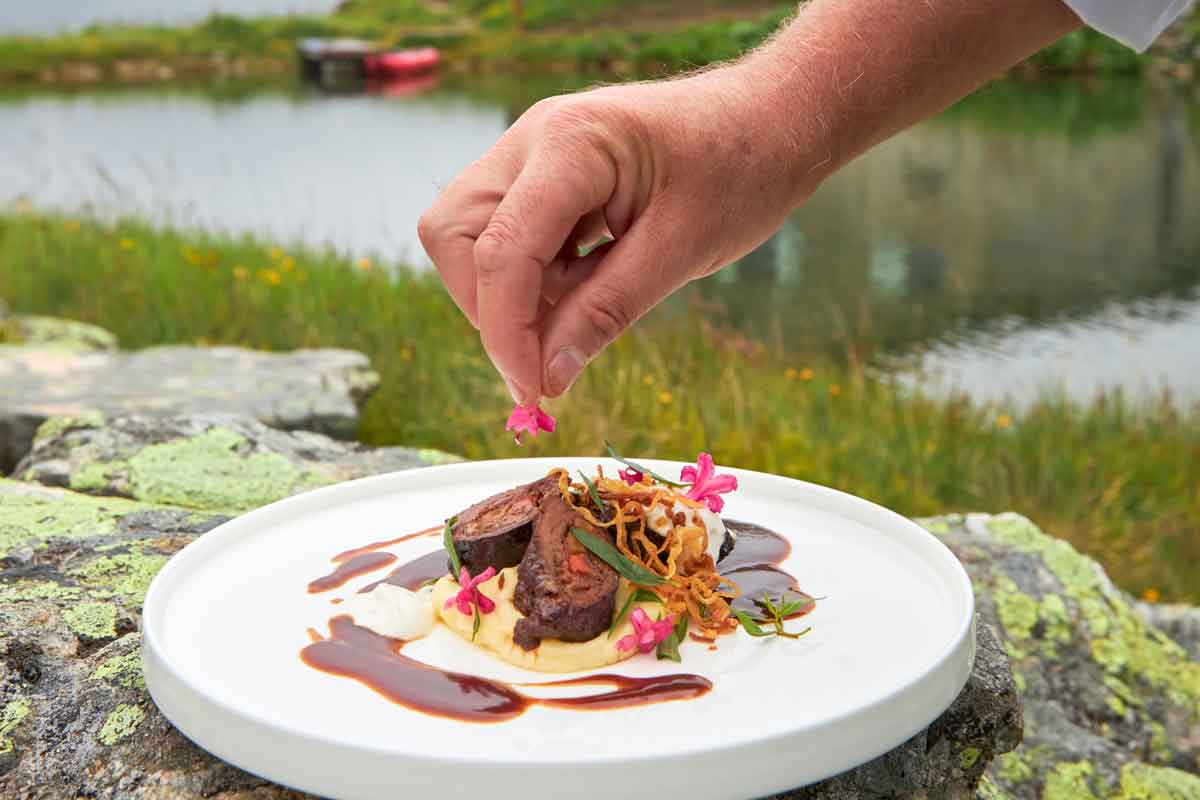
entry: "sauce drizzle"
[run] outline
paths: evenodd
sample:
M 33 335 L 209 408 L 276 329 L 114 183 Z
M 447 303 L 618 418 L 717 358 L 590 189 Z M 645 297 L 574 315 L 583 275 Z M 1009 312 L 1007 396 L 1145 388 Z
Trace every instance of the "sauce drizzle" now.
M 338 588 L 354 578 L 389 565 L 397 560 L 397 556 L 390 553 L 367 552 L 353 557 L 338 566 L 333 572 L 312 581 L 308 584 L 308 593 L 319 593 Z
M 372 543 L 345 551 L 336 555 L 330 560 L 334 563 L 341 563 L 360 555 L 424 536 L 431 536 L 442 531 L 444 526 L 434 526 L 429 528 L 396 538 Z

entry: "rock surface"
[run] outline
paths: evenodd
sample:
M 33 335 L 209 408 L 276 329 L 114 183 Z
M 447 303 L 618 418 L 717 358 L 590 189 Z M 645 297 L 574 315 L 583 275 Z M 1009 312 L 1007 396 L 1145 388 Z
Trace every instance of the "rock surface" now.
M 226 415 L 171 417 L 130 416 L 107 420 L 98 415 L 82 418 L 56 418 L 42 426 L 28 454 L 12 474 L 21 480 L 95 495 L 118 496 L 140 501 L 235 513 L 248 510 L 298 492 L 358 477 L 461 460 L 444 452 L 400 447 L 370 448 L 305 431 L 280 431 L 251 419 Z
M 1024 705 L 1025 736 L 1020 748 L 998 758 L 989 768 L 979 798 L 1111 799 L 1120 798 L 1200 798 L 1200 663 L 1166 633 L 1145 620 L 1126 594 L 1115 588 L 1097 563 L 1076 552 L 1069 543 L 1044 535 L 1029 520 L 1014 514 L 945 517 L 921 522 L 955 552 L 972 577 L 982 619 L 995 625 L 1009 654 Z
M 145 693 L 140 666 L 138 628 L 141 601 L 153 575 L 182 545 L 242 509 L 321 483 L 428 461 L 432 456 L 402 450 L 372 451 L 307 433 L 281 433 L 253 421 L 213 417 L 53 420 L 45 425 L 19 475 L 38 482 L 0 481 L 0 796 L 60 798 L 281 798 L 302 796 L 240 771 L 200 752 L 163 719 Z M 928 729 L 878 760 L 826 782 L 781 795 L 792 800 L 903 798 L 1196 798 L 1200 665 L 1136 613 L 1093 563 L 1017 516 L 923 520 L 964 560 L 975 581 L 981 617 L 976 668 L 956 703 Z M 1025 701 L 1025 742 L 1011 755 L 1000 755 L 1020 740 L 1020 691 Z
M 235 348 L 158 347 L 131 353 L 64 345 L 72 340 L 62 325 L 79 325 L 63 321 L 59 327 L 44 321 L 41 343 L 0 344 L 0 473 L 7 472 L 27 452 L 36 428 L 50 416 L 151 414 L 155 415 L 227 413 L 251 417 L 275 428 L 310 430 L 345 439 L 353 439 L 361 405 L 379 383 L 365 356 L 346 350 L 304 350 L 276 354 Z M 55 341 L 52 330 L 62 335 Z

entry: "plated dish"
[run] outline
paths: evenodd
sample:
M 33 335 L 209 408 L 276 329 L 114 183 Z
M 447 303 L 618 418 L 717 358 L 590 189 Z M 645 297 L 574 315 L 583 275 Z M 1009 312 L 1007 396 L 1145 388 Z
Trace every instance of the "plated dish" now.
M 383 549 L 411 538 L 440 536 L 441 549 L 408 561 L 337 603 L 323 631 L 312 627 L 300 658 L 312 669 L 356 680 L 409 709 L 467 721 L 503 722 L 536 705 L 578 709 L 607 709 L 699 697 L 713 689 L 712 680 L 683 671 L 638 678 L 608 673 L 555 681 L 538 681 L 537 686 L 587 686 L 587 691 L 537 699 L 516 685 L 425 664 L 404 652 L 405 645 L 428 635 L 439 625 L 510 665 L 538 673 L 576 673 L 607 668 L 636 657 L 683 663 L 692 648 L 719 649 L 723 636 L 799 638 L 812 629 L 791 623 L 813 611 L 817 602 L 780 566 L 791 550 L 785 538 L 760 526 L 722 519 L 725 495 L 738 489 L 736 476 L 718 473 L 707 452 L 673 480 L 619 456 L 610 448 L 614 463 L 596 465 L 592 474 L 555 467 L 541 478 L 484 498 L 448 518 L 443 526 L 351 549 L 333 556 L 334 570 L 309 582 L 308 593 L 330 592 L 351 579 L 394 565 L 398 558 Z

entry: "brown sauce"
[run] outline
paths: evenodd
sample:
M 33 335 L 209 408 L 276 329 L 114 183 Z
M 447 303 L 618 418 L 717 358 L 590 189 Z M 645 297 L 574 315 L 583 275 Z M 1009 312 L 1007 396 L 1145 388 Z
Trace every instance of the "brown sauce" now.
M 330 559 L 334 563 L 342 563 L 365 553 L 372 552 L 393 545 L 401 543 L 424 536 L 430 536 L 439 533 L 443 530 L 443 526 L 436 526 L 392 539 L 380 541 L 342 552 Z
M 351 558 L 338 566 L 333 572 L 312 581 L 308 584 L 308 593 L 320 593 L 340 587 L 355 577 L 380 569 L 396 561 L 398 557 L 390 553 L 367 552 Z
M 349 616 L 338 616 L 330 620 L 330 638 L 323 638 L 310 628 L 311 643 L 300 652 L 305 664 L 324 672 L 354 679 L 396 703 L 428 714 L 475 722 L 502 722 L 520 715 L 534 705 L 568 709 L 611 709 L 699 697 L 712 689 L 712 683 L 698 674 L 678 674 L 638 678 L 606 674 L 522 686 L 605 685 L 609 690 L 570 697 L 538 698 L 526 695 L 510 684 L 435 668 L 402 655 L 403 641 L 382 636 L 355 625 Z M 731 604 L 738 610 L 759 612 L 757 603 L 765 594 L 777 603 L 785 594 L 790 601 L 802 596 L 810 601 L 794 618 L 810 612 L 816 601 L 797 587 L 795 578 L 778 567 L 791 551 L 786 538 L 754 524 L 726 521 L 738 537 L 734 549 L 718 566 L 719 572 L 738 584 L 742 595 Z M 434 528 L 404 537 L 346 551 L 335 558 L 339 570 L 313 582 L 340 580 L 327 588 L 341 585 L 350 578 L 395 561 L 394 555 L 373 552 L 381 547 L 441 530 Z M 382 582 L 413 590 L 448 573 L 446 553 L 440 549 L 399 566 L 386 577 L 359 590 L 366 593 Z M 712 640 L 692 635 L 693 639 L 716 649 Z
M 708 692 L 713 684 L 701 676 L 684 674 L 637 678 L 614 675 L 599 675 L 532 685 L 562 686 L 606 684 L 612 687 L 609 691 L 579 696 L 542 699 L 528 696 L 506 683 L 438 669 L 402 655 L 403 641 L 382 636 L 353 624 L 349 617 L 341 616 L 330 620 L 331 638 L 313 642 L 300 651 L 303 662 L 323 672 L 355 679 L 392 701 L 412 709 L 439 716 L 474 722 L 502 722 L 520 715 L 534 705 L 581 709 L 610 709 L 696 697 Z
M 440 549 L 434 552 L 424 555 L 397 568 L 387 576 L 381 580 L 363 587 L 358 593 L 369 592 L 381 583 L 387 583 L 416 591 L 423 583 L 437 579 L 449 573 L 446 552 Z

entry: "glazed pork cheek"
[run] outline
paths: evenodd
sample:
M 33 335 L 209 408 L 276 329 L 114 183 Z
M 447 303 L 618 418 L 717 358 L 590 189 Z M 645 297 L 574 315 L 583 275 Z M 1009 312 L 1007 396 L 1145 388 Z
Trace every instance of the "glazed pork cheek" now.
M 462 564 L 474 576 L 492 566 L 498 571 L 518 564 L 524 556 L 532 535 L 542 497 L 548 492 L 558 493 L 557 476 L 552 476 L 497 494 L 471 506 L 459 514 L 452 532 L 455 549 Z
M 545 637 L 571 642 L 588 641 L 608 629 L 612 620 L 619 577 L 611 567 L 584 548 L 570 531 L 574 526 L 605 538 L 610 538 L 608 533 L 584 521 L 562 498 L 558 492 L 544 494 L 528 549 L 518 568 L 518 581 L 514 596 L 514 604 L 523 617 L 514 628 L 514 641 L 525 650 L 535 649 Z

